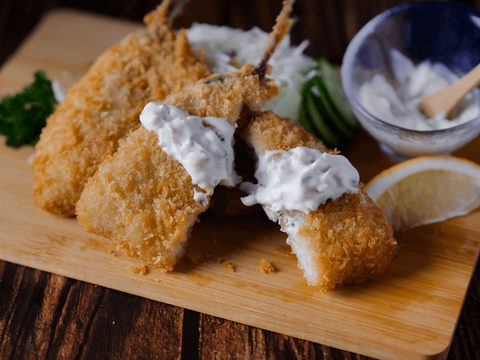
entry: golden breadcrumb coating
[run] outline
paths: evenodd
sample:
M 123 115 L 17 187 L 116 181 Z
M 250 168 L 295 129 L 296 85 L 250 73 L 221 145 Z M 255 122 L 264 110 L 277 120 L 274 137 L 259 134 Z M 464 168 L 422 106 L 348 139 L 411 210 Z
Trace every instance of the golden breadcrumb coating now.
M 307 281 L 310 285 L 319 286 L 324 292 L 338 285 L 352 282 L 359 283 L 374 277 L 383 272 L 399 251 L 399 246 L 393 236 L 392 228 L 385 219 L 384 214 L 368 196 L 362 191 L 356 194 L 346 194 L 335 200 L 330 200 L 320 206 L 317 210 L 306 215 L 303 224 L 299 227 L 298 235 L 290 239 L 290 244 L 298 257 L 302 251 L 307 251 L 312 255 L 313 261 L 299 262 L 307 276 Z
M 390 225 L 386 221 L 383 213 L 361 189 L 357 194 L 345 194 L 335 200 L 329 200 L 315 211 L 308 214 L 298 211 L 292 211 L 287 215 L 294 218 L 300 223 L 297 234 L 290 235 L 287 241 L 295 253 L 309 285 L 318 286 L 320 290 L 327 291 L 341 284 L 353 282 L 359 283 L 374 277 L 384 271 L 393 258 L 398 254 L 399 248 Z M 321 142 L 289 119 L 283 119 L 270 112 L 253 115 L 242 136 L 254 149 L 257 156 L 267 151 L 280 149 L 287 151 L 299 146 L 314 148 L 324 152 L 329 150 Z M 280 218 L 280 224 L 285 231 L 285 219 Z
M 205 192 L 193 183 L 191 178 L 182 165 L 164 152 L 155 133 L 147 131 L 143 126 L 121 141 L 118 151 L 105 159 L 94 176 L 88 181 L 77 205 L 77 213 L 79 222 L 87 231 L 108 238 L 128 255 L 166 271 L 172 270 L 175 263 L 184 252 L 186 242 L 192 227 L 198 217 L 209 205 L 194 202 L 194 189 L 199 192 Z M 278 90 L 272 82 L 252 74 L 253 67 L 246 66 L 239 71 L 202 80 L 178 93 L 167 97 L 164 102 L 176 106 L 194 116 L 214 116 L 226 119 L 234 126 L 244 105 L 250 108 L 257 109 Z
M 236 72 L 232 72 L 220 75 L 214 74 L 198 82 L 193 86 L 186 88 L 177 94 L 173 94 L 165 99 L 165 103 L 176 106 L 190 114 L 202 117 L 210 116 L 224 118 L 232 125 L 236 124 L 241 112 L 243 105 L 247 103 L 249 110 L 260 110 L 264 103 L 272 97 L 278 95 L 278 89 L 274 81 L 265 78 L 260 80 L 259 76 L 254 74 L 255 70 L 254 66 L 249 64 L 244 66 Z
M 86 182 L 95 172 L 103 159 L 117 150 L 118 141 L 140 125 L 138 117 L 144 106 L 151 101 L 162 101 L 169 94 L 178 92 L 185 87 L 211 74 L 200 56 L 191 51 L 185 29 L 175 33 L 171 27 L 171 20 L 166 16 L 171 1 L 165 1 L 158 8 L 144 17 L 148 28 L 142 32 L 133 33 L 101 55 L 82 78 L 67 91 L 66 98 L 49 118 L 38 142 L 32 168 L 34 172 L 34 189 L 35 203 L 46 210 L 59 215 L 70 216 L 75 215 L 75 207 Z
M 259 155 L 270 150 L 282 150 L 286 151 L 301 146 L 316 149 L 322 152 L 330 152 L 330 150 L 317 138 L 310 133 L 306 131 L 299 125 L 288 118 L 280 118 L 270 110 L 265 112 L 253 114 L 253 118 L 250 116 L 246 129 L 242 130 L 241 136 L 254 148 L 255 154 Z
M 120 141 L 119 149 L 114 155 L 106 158 L 95 175 L 87 183 L 77 206 L 78 219 L 81 225 L 88 231 L 110 239 L 115 246 L 126 254 L 161 269 L 172 270 L 178 256 L 183 253 L 189 230 L 205 207 L 193 200 L 194 188 L 200 189 L 192 185 L 190 176 L 180 164 L 161 150 L 156 134 L 141 127 L 124 140 Z

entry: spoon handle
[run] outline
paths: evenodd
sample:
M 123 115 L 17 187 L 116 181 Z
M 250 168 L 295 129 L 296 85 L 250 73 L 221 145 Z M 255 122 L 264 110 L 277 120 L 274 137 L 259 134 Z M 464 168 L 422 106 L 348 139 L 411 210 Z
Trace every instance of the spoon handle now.
M 445 111 L 448 117 L 455 108 L 465 96 L 469 92 L 480 83 L 480 64 L 479 64 L 457 82 L 442 90 L 433 94 L 428 95 L 422 98 L 420 105 L 420 108 L 423 113 L 430 118 L 433 118 L 439 112 Z

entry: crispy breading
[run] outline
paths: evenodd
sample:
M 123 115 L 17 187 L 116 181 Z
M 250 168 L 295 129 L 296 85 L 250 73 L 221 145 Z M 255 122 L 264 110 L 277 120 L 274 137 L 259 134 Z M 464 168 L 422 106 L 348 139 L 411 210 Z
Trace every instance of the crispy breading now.
M 281 118 L 269 110 L 265 112 L 256 113 L 249 117 L 248 122 L 240 135 L 246 140 L 249 145 L 253 147 L 255 154 L 260 154 L 270 150 L 282 150 L 287 151 L 296 147 L 301 146 L 316 149 L 322 152 L 330 152 L 330 150 L 317 138 L 310 133 L 306 131 L 299 125 L 288 118 Z
M 250 110 L 260 110 L 264 103 L 273 96 L 278 95 L 278 89 L 274 81 L 267 79 L 262 79 L 257 75 L 254 74 L 255 70 L 254 66 L 249 64 L 244 66 L 236 72 L 232 72 L 224 74 L 214 74 L 196 83 L 195 86 L 189 87 L 178 93 L 165 99 L 165 103 L 179 107 L 191 115 L 194 114 L 201 117 L 211 116 L 223 118 L 233 125 L 237 122 L 244 104 L 247 104 Z
M 341 284 L 353 282 L 358 283 L 374 277 L 384 271 L 387 266 L 398 253 L 399 248 L 390 225 L 386 221 L 383 213 L 362 190 L 355 194 L 345 194 L 335 200 L 329 200 L 315 211 L 308 214 L 298 211 L 291 211 L 284 215 L 295 219 L 300 225 L 296 234 L 291 234 L 287 240 L 298 260 L 299 265 L 309 285 L 318 286 L 321 291 L 327 291 Z M 270 111 L 254 115 L 242 134 L 244 138 L 253 148 L 257 156 L 269 150 L 288 150 L 301 146 L 317 149 L 324 152 L 329 150 L 317 139 L 289 119 L 282 119 Z M 286 217 L 280 217 L 281 230 L 286 230 Z
M 256 270 L 262 273 L 266 273 L 266 274 L 275 272 L 276 270 L 272 264 L 269 261 L 262 258 L 261 258 L 258 269 Z
M 133 33 L 101 55 L 82 78 L 67 91 L 66 98 L 49 118 L 38 142 L 32 168 L 34 172 L 34 189 L 35 203 L 46 210 L 59 215 L 70 216 L 75 215 L 75 207 L 86 182 L 97 170 L 99 165 L 103 159 L 117 150 L 118 141 L 140 125 L 138 117 L 144 106 L 151 101 L 163 101 L 167 95 L 178 92 L 185 87 L 211 74 L 201 56 L 191 51 L 185 30 L 173 31 L 167 13 L 171 1 L 164 1 L 158 8 L 144 17 L 147 28 L 143 32 Z
M 88 231 L 110 239 L 115 246 L 127 255 L 135 257 L 160 269 L 171 270 L 179 254 L 183 253 L 188 235 L 188 231 L 205 207 L 193 200 L 195 186 L 191 185 L 191 178 L 183 167 L 160 149 L 156 135 L 141 127 L 121 142 L 118 151 L 103 162 L 98 171 L 87 183 L 80 199 L 77 204 L 78 219 L 81 225 Z
M 77 205 L 77 213 L 80 224 L 88 231 L 108 238 L 120 249 L 124 250 L 127 255 L 135 257 L 164 271 L 172 270 L 175 263 L 184 252 L 186 242 L 192 227 L 199 215 L 208 208 L 208 203 L 203 204 L 194 202 L 194 189 L 203 192 L 198 186 L 192 184 L 191 178 L 182 165 L 164 152 L 155 133 L 148 131 L 142 126 L 121 142 L 118 151 L 112 156 L 106 158 L 95 175 L 88 181 Z M 165 103 L 176 106 L 194 116 L 214 116 L 224 118 L 234 126 L 244 105 L 249 108 L 258 110 L 269 97 L 279 92 L 274 83 L 253 74 L 253 67 L 248 65 L 237 72 L 214 76 L 198 82 L 180 93 L 171 95 L 165 99 Z

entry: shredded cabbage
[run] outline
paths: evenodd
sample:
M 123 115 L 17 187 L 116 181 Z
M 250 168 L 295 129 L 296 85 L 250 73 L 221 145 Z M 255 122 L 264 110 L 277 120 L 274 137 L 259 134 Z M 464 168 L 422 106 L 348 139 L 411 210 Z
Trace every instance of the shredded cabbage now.
M 228 27 L 194 23 L 191 28 L 187 30 L 189 40 L 196 50 L 203 46 L 206 62 L 212 72 L 219 73 L 234 71 L 246 64 L 258 64 L 266 46 L 269 34 L 256 27 L 248 31 Z M 290 45 L 290 37 L 286 36 L 271 58 L 269 63 L 272 67 L 272 73 L 268 76 L 275 80 L 280 89 L 280 95 L 265 104 L 265 110 L 272 110 L 280 116 L 288 116 L 297 121 L 301 98 L 302 84 L 307 80 L 306 71 L 314 65 L 314 59 L 302 53 L 308 45 L 308 40 L 304 40 L 300 45 L 295 47 Z

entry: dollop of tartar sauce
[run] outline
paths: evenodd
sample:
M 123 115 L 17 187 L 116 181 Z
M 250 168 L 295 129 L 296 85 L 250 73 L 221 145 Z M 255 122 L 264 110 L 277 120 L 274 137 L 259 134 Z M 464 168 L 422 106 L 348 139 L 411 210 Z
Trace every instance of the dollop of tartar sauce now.
M 260 62 L 264 49 L 269 37 L 269 33 L 255 27 L 247 31 L 228 27 L 194 23 L 191 28 L 187 29 L 189 41 L 195 50 L 203 49 L 206 63 L 212 73 L 224 73 L 237 70 L 245 64 L 256 64 Z M 275 81 L 280 90 L 280 94 L 267 102 L 264 107 L 265 111 L 270 109 L 280 116 L 298 119 L 298 112 L 301 102 L 301 95 L 304 82 L 315 74 L 315 70 L 310 76 L 310 70 L 315 63 L 313 58 L 302 53 L 308 45 L 308 41 L 304 40 L 299 46 L 290 45 L 290 38 L 287 34 L 269 60 L 272 70 L 268 77 Z
M 276 222 L 287 211 L 297 210 L 306 213 L 316 210 L 323 203 L 330 199 L 335 199 L 346 193 L 355 193 L 359 191 L 358 187 L 359 177 L 358 172 L 344 156 L 323 153 L 318 150 L 304 147 L 298 147 L 288 151 L 278 150 L 268 151 L 259 157 L 255 176 L 258 181 L 257 185 L 246 182 L 239 187 L 250 195 L 241 199 L 244 204 L 248 206 L 256 204 L 261 204 L 270 219 Z
M 192 179 L 192 183 L 205 190 L 206 194 L 195 190 L 194 200 L 206 204 L 208 195 L 213 194 L 214 189 L 218 184 L 228 186 L 236 186 L 241 180 L 234 168 L 234 153 L 233 149 L 234 137 L 234 129 L 225 119 L 213 117 L 205 117 L 191 116 L 186 112 L 174 106 L 154 102 L 147 104 L 140 115 L 140 121 L 146 129 L 156 133 L 162 150 L 182 164 Z
M 440 63 L 433 63 L 428 60 L 416 65 L 403 55 L 399 53 L 392 54 L 393 74 L 398 86 L 393 86 L 383 74 L 375 74 L 372 79 L 361 86 L 358 95 L 358 100 L 365 109 L 377 118 L 389 123 L 403 128 L 422 131 L 428 131 L 449 128 L 472 120 L 480 116 L 480 93 L 476 88 L 467 95 L 458 109 L 452 116 L 452 121 L 447 118 L 445 112 L 439 113 L 433 118 L 428 119 L 420 110 L 420 104 L 422 97 L 439 91 L 458 81 L 459 77 L 444 65 Z

